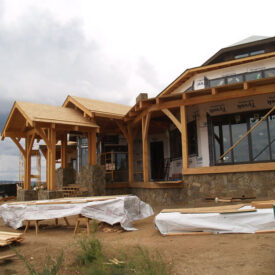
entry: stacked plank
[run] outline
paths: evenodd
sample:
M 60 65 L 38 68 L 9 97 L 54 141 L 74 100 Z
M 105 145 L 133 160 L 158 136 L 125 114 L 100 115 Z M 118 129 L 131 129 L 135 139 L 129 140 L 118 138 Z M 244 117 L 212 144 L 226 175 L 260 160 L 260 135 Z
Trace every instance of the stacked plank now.
M 266 201 L 255 201 L 251 202 L 251 205 L 256 208 L 259 209 L 269 208 L 273 208 L 273 205 L 275 205 L 275 200 L 268 200 Z
M 2 246 L 6 246 L 12 244 L 14 242 L 21 242 L 23 239 L 23 233 L 18 233 L 8 232 L 0 231 L 0 247 Z

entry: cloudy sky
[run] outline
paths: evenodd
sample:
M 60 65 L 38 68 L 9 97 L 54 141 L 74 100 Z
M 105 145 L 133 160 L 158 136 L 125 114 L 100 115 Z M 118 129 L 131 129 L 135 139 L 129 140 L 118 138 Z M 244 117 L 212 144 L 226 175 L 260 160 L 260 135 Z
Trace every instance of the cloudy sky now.
M 61 105 L 68 94 L 132 105 L 138 93 L 147 92 L 151 98 L 159 93 L 187 68 L 199 66 L 221 48 L 228 46 L 251 35 L 274 36 L 274 14 L 275 2 L 271 0 L 253 1 L 211 1 L 195 0 L 191 1 L 175 0 L 109 0 L 6 0 L 0 0 L 0 125 L 1 129 L 15 100 Z M 18 149 L 7 139 L 0 143 L 0 180 L 16 180 L 18 176 Z

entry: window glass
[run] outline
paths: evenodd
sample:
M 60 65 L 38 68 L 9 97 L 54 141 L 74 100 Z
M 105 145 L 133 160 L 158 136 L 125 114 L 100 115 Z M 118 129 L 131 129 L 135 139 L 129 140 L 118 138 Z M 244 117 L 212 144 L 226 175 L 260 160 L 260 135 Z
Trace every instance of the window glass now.
M 264 77 L 271 77 L 275 76 L 275 69 L 267 69 L 269 70 L 265 70 L 264 73 Z
M 247 81 L 259 79 L 263 78 L 262 77 L 262 72 L 260 71 L 256 72 L 248 73 L 245 75 L 246 81 Z
M 225 78 L 220 78 L 218 79 L 213 79 L 209 81 L 210 85 L 210 87 L 214 87 L 218 86 L 225 85 Z
M 252 56 L 265 53 L 265 50 L 257 50 L 259 51 L 254 51 L 249 54 Z
M 247 123 L 244 114 L 240 115 L 239 113 L 239 115 L 235 115 L 231 117 L 231 123 L 232 141 L 232 145 L 237 142 L 240 138 L 246 134 L 248 130 L 247 127 Z M 234 158 L 234 162 L 248 162 L 249 160 L 249 156 L 248 137 L 247 137 L 241 141 L 232 151 L 233 151 Z
M 251 132 L 252 152 L 252 161 L 270 160 L 269 151 L 269 143 L 268 139 L 267 122 L 268 121 L 264 120 Z M 249 119 L 251 129 L 261 118 L 261 116 L 259 116 L 259 114 L 255 113 L 254 116 Z
M 243 75 L 234 75 L 236 76 L 231 76 L 227 77 L 227 83 L 230 84 L 236 83 L 243 82 Z
M 244 54 L 236 55 L 235 58 L 236 59 L 247 57 L 250 55 L 247 53 Z
M 275 160 L 275 115 L 273 114 L 269 116 L 268 119 L 269 128 L 270 136 L 271 153 L 272 159 Z
M 181 135 L 178 129 L 176 129 L 171 131 L 170 132 L 170 155 L 171 159 L 179 158 L 182 157 L 182 150 Z
M 188 123 L 187 125 L 188 143 L 188 154 L 191 155 L 197 155 L 198 153 L 197 135 L 197 131 L 196 120 L 193 121 Z

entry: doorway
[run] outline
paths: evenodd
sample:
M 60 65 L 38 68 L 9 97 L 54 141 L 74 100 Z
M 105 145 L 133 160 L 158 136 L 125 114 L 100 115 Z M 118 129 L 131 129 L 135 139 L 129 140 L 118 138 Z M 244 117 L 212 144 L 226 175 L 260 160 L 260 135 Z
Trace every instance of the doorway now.
M 163 143 L 162 141 L 158 141 L 156 142 L 151 142 L 150 145 L 151 166 L 151 176 L 152 180 L 156 181 L 157 180 L 163 180 L 164 176 L 164 148 Z

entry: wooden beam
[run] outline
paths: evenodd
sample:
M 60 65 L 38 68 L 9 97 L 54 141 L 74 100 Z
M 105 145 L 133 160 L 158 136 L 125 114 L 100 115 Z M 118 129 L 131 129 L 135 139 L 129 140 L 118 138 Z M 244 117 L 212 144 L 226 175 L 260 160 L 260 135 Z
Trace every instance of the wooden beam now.
M 128 178 L 130 183 L 132 183 L 134 179 L 133 176 L 133 142 L 134 140 L 133 135 L 133 131 L 129 124 L 127 127 L 128 133 L 128 139 L 127 137 L 128 145 Z
M 115 120 L 115 122 L 119 128 L 126 139 L 128 139 L 128 132 L 127 128 L 123 125 L 121 121 Z
M 217 88 L 213 87 L 215 88 L 211 88 L 211 93 L 212 95 L 216 95 L 218 92 Z
M 96 160 L 96 131 L 95 129 L 92 131 L 88 132 L 88 164 L 91 165 L 96 165 L 97 161 Z
M 184 169 L 182 170 L 182 174 L 185 175 L 196 175 L 209 174 L 230 173 L 254 172 L 259 171 L 271 171 L 275 170 L 275 162 L 268 162 L 266 163 L 260 163 L 242 164 L 236 165 L 238 164 L 232 165 L 224 165 L 205 167 L 190 168 Z
M 220 160 L 230 152 L 245 138 L 259 125 L 262 121 L 266 119 L 268 115 L 269 115 L 275 110 L 275 106 L 274 106 L 265 114 L 266 115 L 262 117 L 248 132 L 239 139 L 227 150 L 219 157 L 218 161 Z
M 181 133 L 182 128 L 181 130 L 182 126 L 181 128 L 181 122 L 179 122 L 177 118 L 172 114 L 170 110 L 166 109 L 162 109 L 161 111 L 171 120 Z
M 182 167 L 183 169 L 187 169 L 188 167 L 188 144 L 187 127 L 187 121 L 186 106 L 182 105 L 180 108 L 181 124 L 181 133 L 182 151 Z
M 52 128 L 49 128 L 48 131 L 48 136 L 47 138 L 49 141 L 50 146 L 47 145 L 47 188 L 49 191 L 53 191 L 56 190 L 55 168 L 56 162 L 56 130 Z
M 35 129 L 38 135 L 43 139 L 47 146 L 47 147 L 51 147 L 51 145 L 50 141 L 48 137 L 42 128 L 36 127 L 35 128 Z
M 10 137 L 12 140 L 17 146 L 20 151 L 25 158 L 26 155 L 26 150 L 24 150 L 18 139 L 19 138 L 14 137 Z
M 142 119 L 142 137 L 143 161 L 143 178 L 144 182 L 148 182 L 149 180 L 149 173 L 148 154 L 148 133 L 150 121 L 151 115 L 151 113 L 149 113 L 144 117 Z

